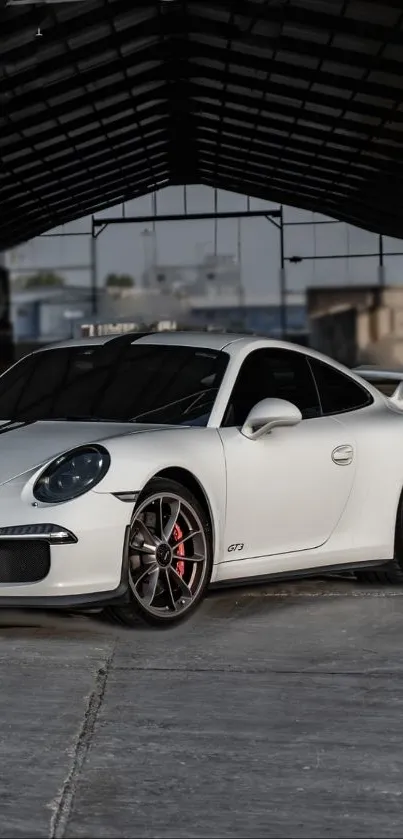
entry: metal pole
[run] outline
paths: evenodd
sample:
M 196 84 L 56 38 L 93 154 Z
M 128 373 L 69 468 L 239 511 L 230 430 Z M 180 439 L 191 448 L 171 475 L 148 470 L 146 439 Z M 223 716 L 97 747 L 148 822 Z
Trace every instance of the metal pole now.
M 94 231 L 98 228 L 105 229 L 108 225 L 123 224 L 149 224 L 157 222 L 169 222 L 207 220 L 241 218 L 254 218 L 263 217 L 273 219 L 280 219 L 281 215 L 281 210 L 255 210 L 250 212 L 246 211 L 232 211 L 212 213 L 197 213 L 177 214 L 163 214 L 143 216 L 137 216 L 115 217 L 98 219 L 94 219 L 93 226 Z
M 371 258 L 379 258 L 379 249 L 377 252 L 369 253 L 357 253 L 359 254 L 351 253 L 316 255 L 311 255 L 300 257 L 296 255 L 285 258 L 285 262 L 300 263 L 304 261 L 323 260 L 346 259 L 356 258 L 360 259 Z M 403 256 L 403 250 L 398 252 L 388 252 L 383 256 L 392 257 L 399 257 Z
M 385 278 L 384 259 L 383 236 L 381 233 L 379 236 L 379 265 L 378 272 L 379 284 L 382 288 L 385 284 Z
M 279 228 L 280 236 L 280 276 L 279 280 L 280 292 L 280 318 L 281 336 L 284 340 L 287 335 L 287 294 L 286 285 L 285 264 L 284 241 L 284 220 L 283 205 L 280 208 Z
M 91 307 L 92 315 L 96 317 L 98 309 L 97 292 L 97 241 L 95 236 L 91 236 Z
M 81 272 L 86 271 L 92 266 L 88 263 L 83 265 L 64 265 L 60 266 L 50 265 L 45 266 L 25 267 L 12 267 L 12 273 L 18 273 L 22 274 L 33 273 L 50 272 L 48 271 L 56 272 L 60 272 L 64 271 L 69 272 L 77 271 Z
M 10 308 L 10 281 L 5 252 L 0 252 L 0 297 L 2 312 L 0 319 L 0 372 L 4 372 L 14 361 L 14 340 Z
M 239 298 L 240 320 L 242 328 L 245 328 L 245 296 L 243 283 L 242 270 L 242 239 L 241 220 L 240 217 L 237 221 L 237 259 L 239 274 L 239 283 L 238 294 Z
M 154 283 L 158 261 L 157 239 L 156 228 L 156 221 L 158 212 L 157 193 L 154 191 L 152 195 L 152 211 L 153 215 L 152 228 L 152 258 L 153 262 L 152 267 L 152 277 Z
M 217 219 L 218 209 L 218 191 L 215 187 L 214 194 L 214 217 L 215 215 L 214 224 L 214 255 L 217 259 L 218 247 L 218 223 Z

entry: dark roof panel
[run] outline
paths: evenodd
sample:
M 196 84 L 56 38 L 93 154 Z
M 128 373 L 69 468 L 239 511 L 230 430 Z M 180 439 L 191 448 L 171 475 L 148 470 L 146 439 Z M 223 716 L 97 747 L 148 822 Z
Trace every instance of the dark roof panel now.
M 34 6 L 15 0 L 0 10 L 0 156 L 0 249 L 19 243 L 50 228 L 171 184 L 202 183 L 312 210 L 396 237 L 403 237 L 403 30 L 402 0 L 135 0 L 83 0 Z

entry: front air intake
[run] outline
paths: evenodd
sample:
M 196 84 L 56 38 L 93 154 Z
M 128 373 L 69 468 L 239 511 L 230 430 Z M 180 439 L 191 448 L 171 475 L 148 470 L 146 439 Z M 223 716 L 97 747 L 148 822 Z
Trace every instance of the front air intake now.
M 23 540 L 14 541 L 0 540 L 0 584 L 27 583 L 34 583 L 44 579 L 50 571 L 50 547 L 45 541 Z

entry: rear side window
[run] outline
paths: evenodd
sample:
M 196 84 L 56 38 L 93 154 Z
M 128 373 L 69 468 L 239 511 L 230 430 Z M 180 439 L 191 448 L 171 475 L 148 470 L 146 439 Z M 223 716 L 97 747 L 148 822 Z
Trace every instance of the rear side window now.
M 309 363 L 316 381 L 322 408 L 323 415 L 335 414 L 359 409 L 368 406 L 373 402 L 373 398 L 366 390 L 353 380 L 339 371 L 334 369 L 325 363 L 309 357 Z

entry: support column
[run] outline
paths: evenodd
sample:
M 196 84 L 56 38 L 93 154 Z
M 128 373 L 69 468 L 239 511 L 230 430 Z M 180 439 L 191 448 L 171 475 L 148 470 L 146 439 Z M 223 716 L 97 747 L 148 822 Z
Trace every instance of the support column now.
M 386 283 L 384 260 L 383 237 L 381 233 L 379 236 L 379 253 L 378 276 L 378 282 L 380 287 L 384 287 Z
M 9 272 L 6 266 L 6 261 L 5 254 L 0 252 L 0 373 L 9 367 L 15 360 L 14 344 L 12 326 L 10 316 L 10 291 Z
M 98 314 L 98 303 L 97 272 L 97 241 L 93 234 L 91 237 L 91 303 L 92 315 L 95 316 Z
M 287 335 L 287 299 L 286 276 L 285 263 L 284 240 L 284 227 L 283 208 L 281 205 L 280 212 L 279 226 L 280 236 L 280 268 L 279 277 L 280 299 L 280 321 L 281 335 L 282 339 L 286 339 Z

